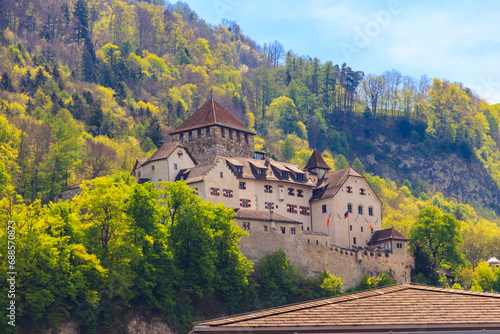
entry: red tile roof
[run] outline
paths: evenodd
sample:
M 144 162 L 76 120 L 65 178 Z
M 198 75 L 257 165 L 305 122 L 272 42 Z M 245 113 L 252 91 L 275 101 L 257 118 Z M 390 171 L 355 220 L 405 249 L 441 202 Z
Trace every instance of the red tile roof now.
M 322 157 L 321 156 L 318 150 L 315 149 L 311 155 L 311 156 L 306 165 L 303 169 L 308 170 L 316 168 L 321 168 L 329 170 L 331 169 L 326 163 Z
M 331 333 L 399 332 L 446 331 L 450 332 L 492 330 L 500 330 L 500 294 L 474 292 L 405 284 L 307 302 L 297 304 L 195 323 L 189 333 L 233 333 L 249 331 L 255 333 Z
M 204 105 L 195 112 L 183 123 L 176 129 L 171 134 L 182 132 L 205 127 L 213 125 L 217 125 L 237 130 L 251 134 L 256 134 L 252 131 L 216 101 L 212 98 L 207 101 Z

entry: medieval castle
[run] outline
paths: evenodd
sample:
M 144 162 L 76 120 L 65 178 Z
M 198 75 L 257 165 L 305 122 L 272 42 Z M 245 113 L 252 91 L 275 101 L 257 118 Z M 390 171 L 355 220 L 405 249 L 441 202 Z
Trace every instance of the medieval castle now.
M 310 274 L 328 270 L 335 275 L 341 277 L 346 287 L 359 284 L 365 273 L 375 275 L 392 270 L 395 279 L 401 283 L 410 281 L 410 270 L 413 265 L 413 258 L 408 253 L 408 239 L 394 229 L 381 229 L 381 202 L 364 177 L 351 168 L 332 172 L 316 149 L 303 170 L 294 164 L 278 162 L 267 157 L 265 152 L 254 152 L 254 133 L 217 102 L 211 98 L 171 134 L 173 141 L 164 144 L 148 158 L 138 159 L 134 167 L 134 172 L 138 182 L 150 182 L 185 180 L 201 198 L 215 203 L 220 202 L 235 209 L 237 223 L 249 234 L 240 240 L 240 249 L 246 257 L 255 262 L 265 255 L 281 248 L 294 263 Z

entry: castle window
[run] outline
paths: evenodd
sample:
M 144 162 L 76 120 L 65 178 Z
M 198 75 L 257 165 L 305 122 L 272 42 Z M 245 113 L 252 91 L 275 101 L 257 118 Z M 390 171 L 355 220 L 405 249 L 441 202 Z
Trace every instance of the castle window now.
M 265 169 L 259 169 L 258 172 L 259 175 L 265 175 L 266 173 L 265 174 Z
M 240 199 L 240 206 L 243 207 L 251 207 L 251 201 L 247 199 Z
M 193 194 L 194 193 L 196 195 L 198 195 L 198 188 L 194 188 Z
M 235 173 L 241 173 L 242 171 L 242 167 L 235 167 Z
M 248 134 L 245 133 L 244 135 L 245 143 L 249 144 L 247 143 L 249 143 L 248 140 Z
M 363 232 L 363 227 L 361 227 L 361 232 Z
M 322 204 L 322 212 L 325 213 L 327 212 L 327 207 L 325 203 L 323 206 Z
M 179 137 L 179 141 L 182 142 L 183 142 L 184 138 L 183 133 L 181 133 Z
M 154 165 L 151 166 L 151 167 L 152 172 L 153 171 L 155 170 Z
M 178 168 L 178 166 L 175 162 L 174 164 L 174 170 L 177 170 Z
M 240 141 L 240 133 L 238 132 L 236 132 L 237 137 L 237 141 Z
M 244 222 L 243 225 L 243 230 L 250 230 L 250 223 L 248 223 Z
M 287 204 L 287 212 L 291 213 L 295 213 L 296 215 L 297 211 L 297 205 L 289 204 Z
M 272 187 L 271 185 L 265 185 L 264 188 L 264 192 L 267 193 L 271 193 L 273 192 Z
M 352 205 L 350 204 L 348 204 L 347 207 L 349 213 L 352 213 Z
M 223 128 L 221 128 L 221 135 L 224 139 L 225 137 L 225 129 Z
M 371 208 L 368 208 L 368 212 L 369 216 L 373 216 L 373 208 L 369 207 Z
M 296 177 L 297 180 L 304 180 L 304 175 L 302 174 L 297 174 Z
M 362 206 L 358 206 L 358 214 L 362 215 L 363 213 L 363 207 Z
M 239 189 L 245 190 L 246 188 L 246 183 L 244 182 L 239 182 Z
M 223 178 L 223 172 L 220 172 L 220 178 Z
M 294 196 L 295 195 L 294 190 L 293 188 L 288 188 L 288 195 L 290 196 Z
M 284 227 L 280 227 L 281 233 L 284 234 L 286 233 L 286 228 Z
M 220 195 L 219 188 L 213 188 L 212 186 L 210 193 L 210 194 L 214 196 L 218 196 Z
M 303 190 L 298 189 L 297 192 L 297 197 L 303 197 Z
M 265 225 L 264 228 L 264 232 L 267 232 L 268 230 L 268 226 Z
M 178 151 L 177 154 L 179 159 L 182 160 L 183 160 L 183 152 L 182 151 Z
M 350 231 L 352 231 L 352 225 L 350 225 Z
M 356 244 L 356 237 L 353 237 L 353 244 Z
M 397 244 L 397 248 L 403 248 L 402 245 L 402 243 L 397 243 L 396 246 Z
M 282 177 L 284 177 L 288 178 L 289 174 L 288 176 L 288 172 L 286 172 L 282 171 L 281 174 Z
M 265 208 L 267 209 L 271 209 L 271 210 L 275 208 L 275 206 L 273 202 L 265 202 Z
M 192 137 L 192 131 L 189 131 L 188 134 L 188 139 L 190 142 L 193 138 Z
M 141 171 L 138 171 L 138 176 L 140 179 L 141 175 Z
M 233 196 L 233 191 L 228 189 L 224 189 L 223 191 L 223 195 L 224 197 L 228 197 L 232 198 Z
M 310 215 L 310 208 L 308 207 L 301 206 L 300 209 L 300 214 L 305 215 Z
M 290 228 L 290 233 L 293 235 L 297 234 L 296 233 L 296 229 L 294 228 Z
M 347 187 L 347 193 L 352 193 L 353 191 L 352 192 L 352 187 L 348 186 Z
M 197 139 L 200 139 L 201 137 L 201 129 L 198 129 L 197 132 Z
M 228 129 L 229 135 L 229 139 L 233 139 L 233 131 L 230 129 Z
M 360 189 L 360 194 L 362 195 L 366 195 L 366 193 L 365 189 L 361 188 Z
M 210 128 L 207 128 L 206 131 L 206 137 L 210 137 Z

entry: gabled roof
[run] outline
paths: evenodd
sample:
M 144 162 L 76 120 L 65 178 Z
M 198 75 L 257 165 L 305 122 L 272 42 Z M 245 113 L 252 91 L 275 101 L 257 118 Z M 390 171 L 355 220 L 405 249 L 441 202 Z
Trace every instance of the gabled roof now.
M 194 323 L 189 333 L 239 333 L 243 332 L 262 333 L 331 333 L 402 332 L 436 332 L 440 331 L 455 332 L 491 330 L 500 328 L 500 294 L 455 290 L 433 287 L 404 284 L 389 287 L 333 297 L 248 313 Z
M 144 163 L 149 159 L 147 158 L 139 158 L 138 160 L 137 158 L 133 168 L 133 172 L 134 172 L 143 165 L 144 165 Z
M 179 180 L 185 180 L 188 184 L 190 183 L 199 182 L 203 180 L 203 176 L 205 176 L 216 164 L 215 163 L 187 169 L 183 169 L 179 171 L 178 175 L 176 177 L 176 181 Z
M 392 239 L 397 240 L 408 241 L 409 239 L 405 237 L 405 236 L 395 229 L 393 228 L 389 228 L 387 229 L 379 230 L 374 232 L 368 244 L 374 244 L 386 241 Z
M 269 210 L 263 211 L 248 209 L 239 208 L 235 210 L 236 214 L 235 219 L 245 219 L 261 221 L 266 221 L 270 222 L 271 220 L 270 214 Z M 296 224 L 303 224 L 301 223 L 283 216 L 273 212 L 273 220 L 276 222 L 280 222 Z
M 315 191 L 314 189 L 313 196 L 311 201 L 314 201 L 327 198 L 334 197 L 341 188 L 344 183 L 350 176 L 362 178 L 364 179 L 364 177 L 353 169 L 351 168 L 348 168 L 336 171 L 327 173 L 325 175 L 319 182 Z M 377 198 L 376 194 L 373 192 Z
M 166 143 L 165 143 L 147 159 L 144 161 L 142 161 L 141 166 L 146 164 L 150 162 L 166 159 L 178 148 L 182 148 L 185 149 L 187 153 L 194 163 L 194 164 L 198 164 L 194 157 L 190 154 L 189 150 L 183 145 L 177 142 L 168 142 Z M 136 163 L 136 164 L 140 162 L 141 161 L 138 161 L 143 159 L 138 159 Z M 135 171 L 135 166 L 134 169 Z
M 331 169 L 326 163 L 317 149 L 314 149 L 314 150 L 304 169 L 307 170 L 318 168 L 320 168 L 329 170 Z
M 182 132 L 214 125 L 217 125 L 245 132 L 251 134 L 256 134 L 252 131 L 216 101 L 212 97 L 201 107 L 195 112 L 183 123 L 176 129 L 171 134 Z

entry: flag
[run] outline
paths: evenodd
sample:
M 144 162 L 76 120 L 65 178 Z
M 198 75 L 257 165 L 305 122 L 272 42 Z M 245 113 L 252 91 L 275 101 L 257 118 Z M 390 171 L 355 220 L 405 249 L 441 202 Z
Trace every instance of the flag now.
M 371 223 L 370 222 L 369 229 L 370 227 L 372 234 L 373 232 L 373 228 Z
M 350 211 L 346 211 L 346 213 L 344 215 L 344 219 L 348 218 L 349 212 Z
M 327 227 L 329 227 L 329 223 L 330 223 L 329 217 L 327 217 L 326 224 Z

